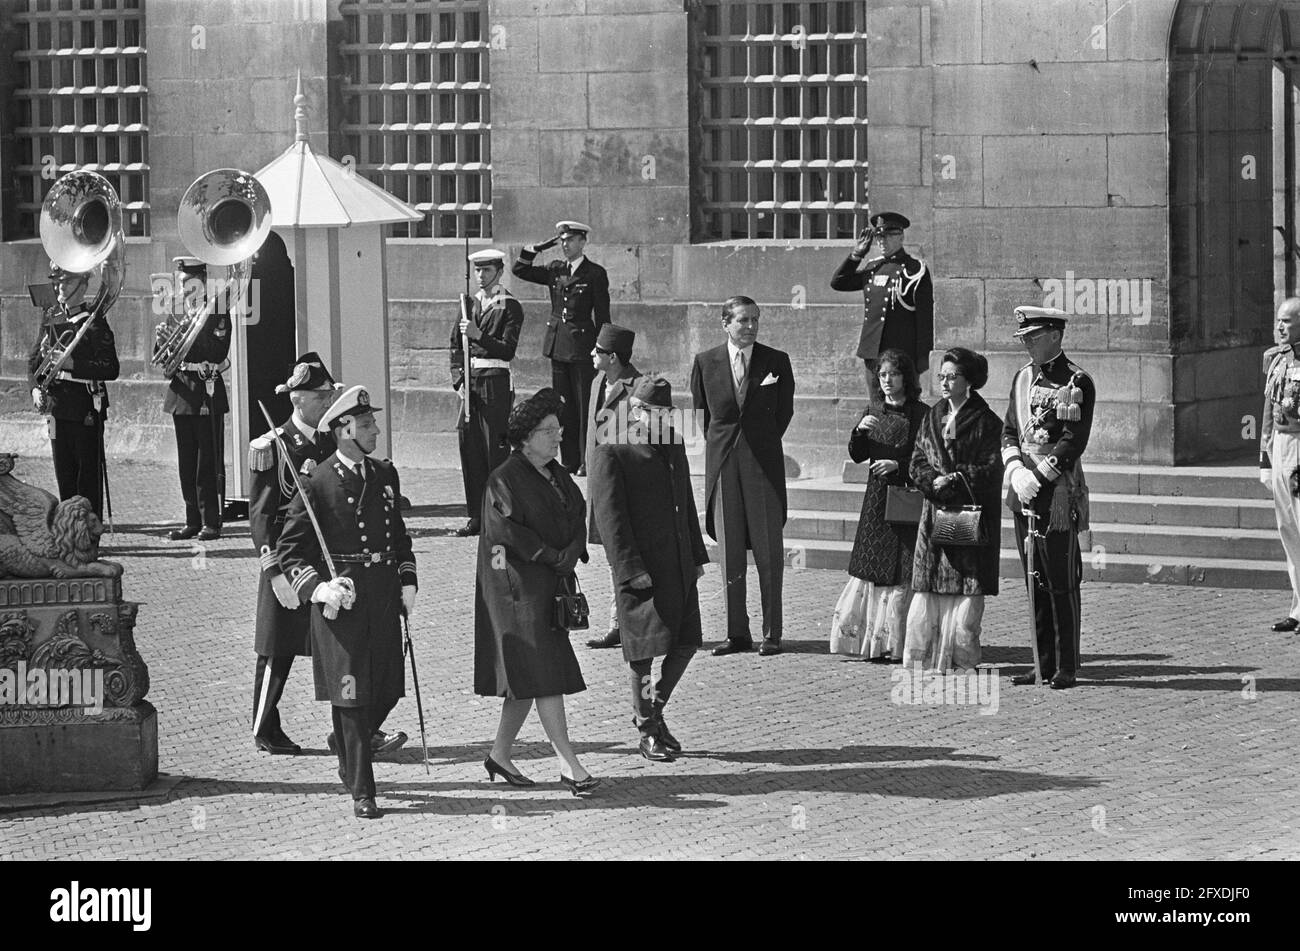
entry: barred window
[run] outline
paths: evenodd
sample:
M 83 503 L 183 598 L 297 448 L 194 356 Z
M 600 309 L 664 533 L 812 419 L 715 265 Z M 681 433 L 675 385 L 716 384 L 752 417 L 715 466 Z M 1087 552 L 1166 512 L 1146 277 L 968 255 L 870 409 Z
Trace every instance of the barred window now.
M 487 0 L 346 0 L 340 5 L 345 30 L 341 51 L 344 66 L 342 135 L 344 149 L 367 179 L 417 208 L 425 216 L 418 221 L 389 226 L 390 237 L 487 237 L 491 235 L 491 180 Z
M 17 37 L 12 156 L 16 199 L 6 239 L 36 237 L 41 203 L 56 177 L 79 168 L 101 173 L 113 186 L 122 200 L 126 235 L 149 235 L 149 185 L 145 21 L 142 0 L 19 0 L 14 17 Z
M 696 240 L 851 238 L 866 225 L 867 71 L 864 0 L 777 3 L 692 0 L 690 8 L 699 139 L 694 148 L 699 185 L 694 195 L 693 236 Z

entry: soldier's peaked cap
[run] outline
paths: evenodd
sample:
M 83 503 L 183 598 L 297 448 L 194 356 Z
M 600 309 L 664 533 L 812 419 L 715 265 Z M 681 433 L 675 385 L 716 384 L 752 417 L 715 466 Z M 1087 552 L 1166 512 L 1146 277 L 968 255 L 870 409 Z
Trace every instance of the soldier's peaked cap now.
M 556 232 L 559 237 L 563 237 L 570 234 L 582 234 L 585 238 L 591 229 L 586 224 L 571 220 L 563 220 L 556 223 Z
M 1015 308 L 1014 312 L 1017 322 L 1017 329 L 1013 336 L 1021 337 L 1038 329 L 1064 330 L 1068 319 L 1068 314 L 1064 311 L 1058 309 L 1033 306 L 1020 306 Z
M 488 265 L 504 266 L 506 259 L 506 253 L 494 248 L 489 248 L 476 251 L 468 255 L 468 261 L 477 266 Z
M 596 347 L 603 350 L 621 353 L 627 353 L 632 350 L 636 335 L 634 331 L 618 325 L 608 323 L 601 326 L 596 342 Z
M 286 382 L 276 386 L 275 392 L 281 394 L 296 391 L 340 389 L 342 384 L 337 384 L 318 354 L 314 351 L 303 354 L 296 359 L 294 369 Z
M 872 226 L 881 229 L 895 229 L 904 230 L 911 226 L 910 220 L 901 214 L 892 212 L 885 212 L 873 216 L 870 220 Z
M 343 392 L 322 417 L 318 426 L 319 432 L 329 432 L 332 425 L 346 417 L 354 416 L 369 412 L 378 412 L 382 408 L 371 405 L 369 393 L 363 385 L 354 385 Z

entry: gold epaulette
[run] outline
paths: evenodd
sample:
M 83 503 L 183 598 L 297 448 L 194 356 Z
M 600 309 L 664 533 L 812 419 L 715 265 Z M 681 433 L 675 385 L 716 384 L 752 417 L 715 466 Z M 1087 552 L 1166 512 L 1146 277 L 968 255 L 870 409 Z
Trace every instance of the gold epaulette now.
M 274 462 L 274 442 L 271 432 L 250 441 L 249 445 L 248 464 L 250 471 L 265 471 L 271 468 Z

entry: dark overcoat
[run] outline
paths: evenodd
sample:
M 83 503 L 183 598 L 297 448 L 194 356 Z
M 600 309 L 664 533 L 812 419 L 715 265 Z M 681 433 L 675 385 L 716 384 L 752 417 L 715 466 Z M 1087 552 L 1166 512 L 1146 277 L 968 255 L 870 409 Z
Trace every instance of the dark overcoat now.
M 639 432 L 644 439 L 645 428 L 630 429 L 628 442 L 597 445 L 589 463 L 591 503 L 616 586 L 618 620 L 625 660 L 636 661 L 665 655 L 677 645 L 700 645 L 702 637 L 696 568 L 708 562 L 691 485 L 685 448 L 680 444 L 656 445 L 634 442 Z M 629 581 L 644 572 L 650 575 L 652 587 L 635 589 Z
M 283 608 L 271 587 L 271 575 L 285 573 L 279 561 L 277 547 L 292 501 L 297 495 L 294 471 L 304 480 L 317 465 L 335 453 L 335 442 L 330 434 L 318 433 L 310 440 L 292 420 L 251 441 L 249 451 L 249 515 L 250 535 L 259 560 L 259 571 L 254 648 L 260 656 L 304 656 L 309 654 L 309 632 L 310 610 L 301 604 L 293 609 Z M 273 434 L 278 434 L 289 453 L 282 455 Z
M 475 588 L 475 692 L 480 695 L 520 699 L 575 693 L 586 689 L 567 631 L 554 625 L 554 600 L 559 578 L 548 562 L 561 550 L 585 539 L 585 502 L 576 484 L 558 461 L 552 460 L 546 467 L 562 490 L 562 496 L 518 449 L 491 473 L 485 489 Z
M 759 465 L 781 501 L 783 525 L 788 511 L 782 438 L 794 414 L 794 378 L 788 353 L 758 343 L 754 343 L 748 369 L 743 409 L 737 400 L 727 343 L 695 355 L 690 384 L 694 408 L 700 416 L 705 438 L 706 530 L 716 541 L 713 498 L 722 466 L 742 433 Z
M 855 427 L 849 436 L 848 453 L 854 462 L 893 460 L 898 462 L 899 468 L 883 477 L 871 475 L 864 491 L 864 497 L 848 570 L 853 577 L 881 585 L 910 585 L 917 527 L 886 523 L 885 518 L 888 486 L 911 485 L 910 465 L 917 433 L 929 406 L 913 398 L 899 408 L 885 404 L 875 412 L 881 421 L 877 432 L 873 434 Z
M 997 595 L 999 579 L 1002 463 L 1000 449 L 1002 422 L 979 394 L 973 391 L 957 413 L 955 440 L 947 444 L 943 438 L 943 419 L 948 412 L 949 401 L 941 398 L 922 420 L 911 463 L 911 479 L 925 496 L 918 532 L 912 571 L 913 591 L 955 595 Z M 933 484 L 939 475 L 961 472 L 969 482 L 977 504 L 982 506 L 981 522 L 986 544 L 979 547 L 937 547 L 930 542 L 936 506 L 960 506 L 973 504 L 970 496 L 960 480 L 954 480 L 936 492 Z
M 390 461 L 365 459 L 365 480 L 344 465 L 338 454 L 314 468 L 302 487 L 315 512 L 339 574 L 352 579 L 356 593 L 355 604 L 333 620 L 325 619 L 321 605 L 310 601 L 316 585 L 330 578 L 301 493 L 294 499 L 276 550 L 301 602 L 310 605 L 310 629 L 316 698 L 341 707 L 385 706 L 405 695 L 401 621 L 401 587 L 417 584 L 412 545 L 399 509 L 400 489 L 397 471 Z M 338 558 L 366 556 L 376 560 L 363 563 Z
M 589 415 L 583 460 L 588 469 L 588 493 L 595 491 L 591 479 L 591 459 L 597 443 L 618 432 L 619 420 L 619 404 L 625 400 L 642 373 L 629 363 L 625 369 L 625 375 L 615 380 L 609 381 L 604 371 L 597 373 L 592 383 L 588 405 Z M 601 540 L 594 516 L 594 508 L 588 508 L 588 544 L 601 545 Z

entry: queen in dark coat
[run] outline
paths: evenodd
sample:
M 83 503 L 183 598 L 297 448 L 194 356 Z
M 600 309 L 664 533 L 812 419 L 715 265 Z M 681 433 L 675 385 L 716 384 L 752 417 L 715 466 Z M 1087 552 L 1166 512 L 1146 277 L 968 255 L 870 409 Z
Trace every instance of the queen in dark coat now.
M 902 350 L 890 349 L 881 354 L 877 373 L 884 398 L 879 406 L 869 407 L 849 437 L 848 452 L 854 463 L 870 462 L 870 476 L 864 492 L 862 508 L 848 569 L 849 575 L 868 584 L 867 603 L 872 607 L 862 619 L 870 626 L 861 642 L 861 654 L 871 659 L 901 661 L 907 613 L 911 598 L 911 579 L 916 526 L 886 523 L 885 515 L 888 487 L 911 485 L 910 462 L 918 429 L 929 407 L 919 399 L 921 390 L 914 361 Z
M 582 767 L 569 742 L 563 696 L 586 689 L 567 631 L 554 625 L 554 600 L 560 578 L 571 576 L 578 560 L 587 561 L 584 497 L 556 457 L 563 437 L 558 420 L 562 401 L 549 387 L 511 409 L 507 434 L 514 451 L 489 477 L 484 496 L 478 552 L 475 603 L 475 693 L 505 698 L 494 746 L 484 764 L 490 779 L 499 774 L 513 785 L 533 785 L 511 763 L 513 741 L 535 701 L 541 722 L 560 760 L 561 780 L 576 793 L 592 788 L 597 781 Z
M 1000 544 L 1002 463 L 1000 450 L 1002 422 L 976 391 L 988 381 L 988 364 L 985 357 L 964 348 L 952 348 L 944 354 L 938 379 L 942 397 L 923 419 L 911 462 L 911 478 L 925 497 L 918 530 L 912 573 L 913 600 L 907 618 L 903 664 L 921 663 L 936 670 L 975 668 L 980 658 L 980 634 L 985 596 L 998 594 Z M 947 547 L 932 543 L 936 507 L 958 507 L 973 504 L 983 507 L 980 522 L 985 543 L 977 547 Z

